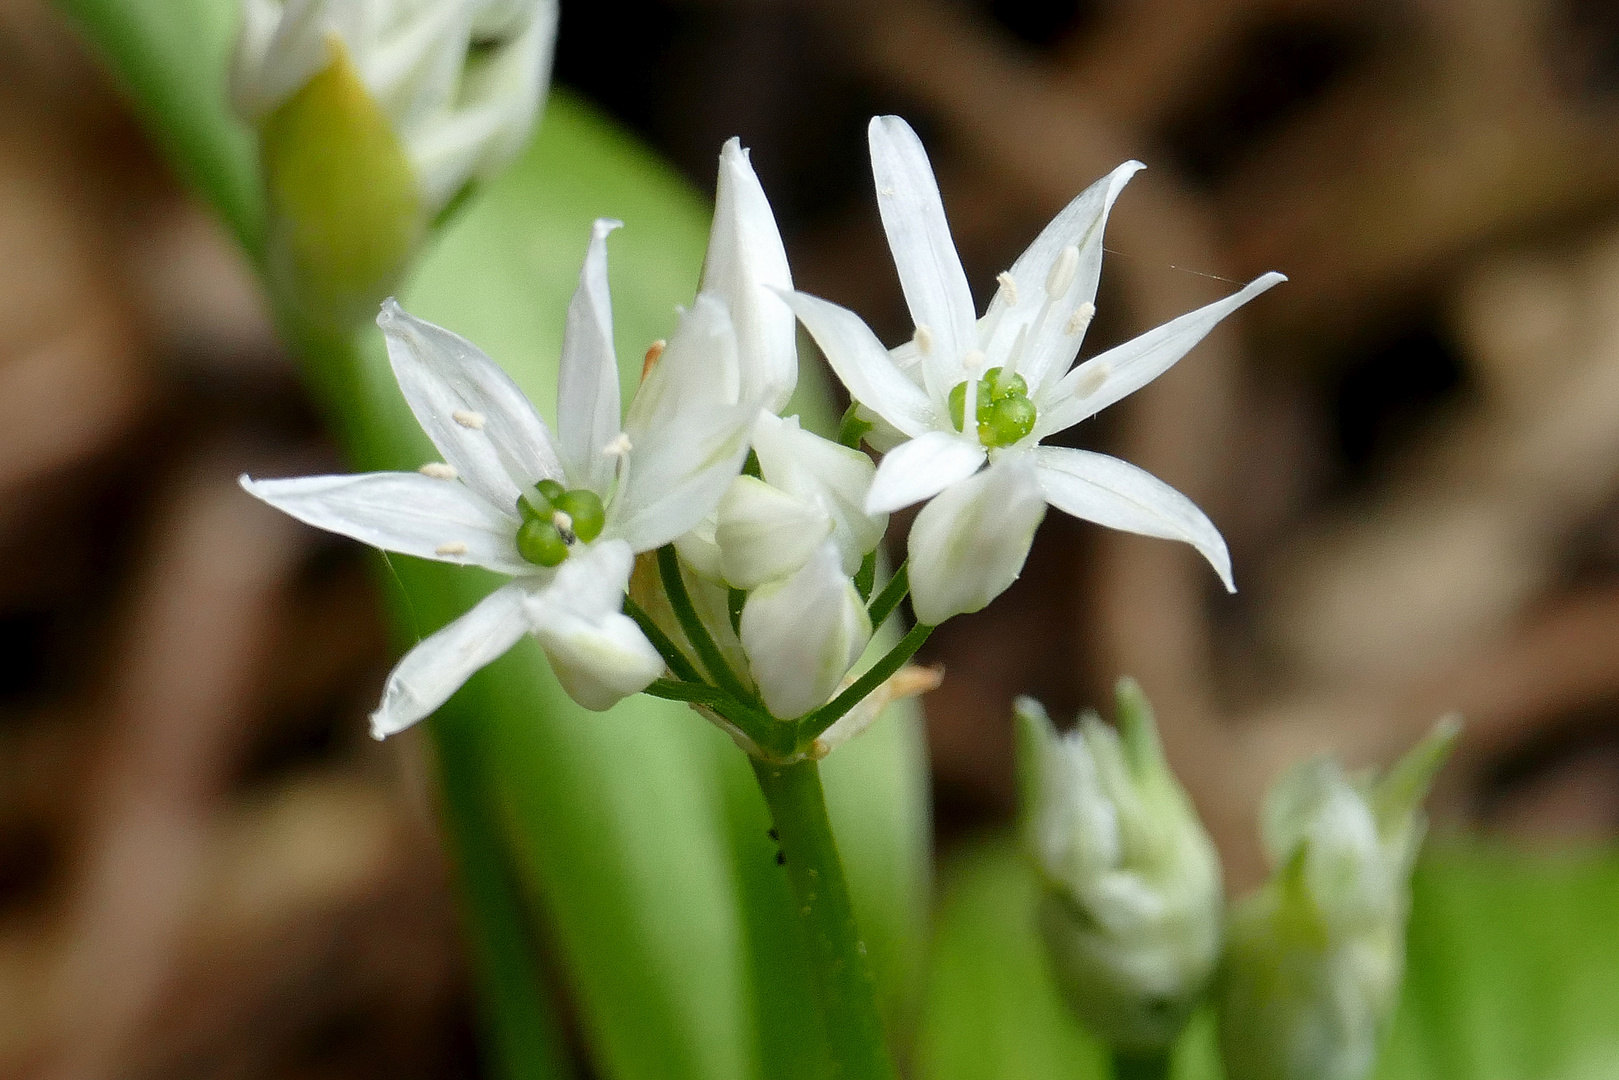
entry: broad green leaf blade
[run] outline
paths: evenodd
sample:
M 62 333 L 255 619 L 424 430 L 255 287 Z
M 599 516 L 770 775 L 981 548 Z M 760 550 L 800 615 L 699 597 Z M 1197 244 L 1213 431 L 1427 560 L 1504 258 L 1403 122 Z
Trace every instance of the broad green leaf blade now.
M 240 9 L 235 0 L 55 0 L 57 6 L 75 20 L 121 81 L 139 115 L 183 180 L 216 208 L 245 248 L 256 257 L 259 252 L 264 228 L 264 206 L 253 136 L 231 111 L 225 94 L 225 80 Z

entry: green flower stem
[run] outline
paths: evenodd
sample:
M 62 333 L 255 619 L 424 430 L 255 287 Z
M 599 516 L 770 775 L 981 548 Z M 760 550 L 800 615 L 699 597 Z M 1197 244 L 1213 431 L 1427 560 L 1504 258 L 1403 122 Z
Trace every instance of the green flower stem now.
M 1115 1050 L 1112 1056 L 1113 1072 L 1114 1080 L 1167 1080 L 1171 1071 L 1171 1061 L 1168 1053 L 1135 1055 Z
M 878 629 L 898 605 L 909 590 L 908 573 L 908 563 L 902 563 L 889 581 L 868 608 L 868 612 L 873 630 Z
M 742 702 L 752 702 L 756 697 L 745 688 L 729 666 L 693 606 L 679 567 L 678 557 L 673 545 L 666 545 L 657 551 L 658 565 L 663 586 L 677 619 L 715 684 L 736 700 Z
M 893 649 L 832 701 L 804 717 L 798 724 L 798 742 L 802 744 L 810 742 L 857 705 L 908 661 L 928 638 L 935 627 L 919 624 L 909 631 Z M 902 569 L 896 580 L 904 573 Z
M 624 602 L 624 610 L 637 624 L 677 678 L 686 683 L 702 683 L 701 676 L 697 669 L 679 648 L 632 598 L 626 595 Z
M 753 768 L 772 817 L 797 908 L 805 945 L 825 1021 L 834 1075 L 840 1080 L 898 1080 L 890 1058 L 877 1005 L 875 979 L 858 930 L 840 856 L 830 826 L 817 764 L 810 759 L 783 766 L 754 760 Z

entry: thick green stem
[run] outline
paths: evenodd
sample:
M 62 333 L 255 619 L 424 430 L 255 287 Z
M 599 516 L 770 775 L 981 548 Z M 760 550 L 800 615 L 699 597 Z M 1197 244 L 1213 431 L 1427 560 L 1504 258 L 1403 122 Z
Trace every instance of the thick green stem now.
M 841 860 L 832 833 L 816 762 L 807 760 L 784 766 L 756 761 L 752 764 L 771 813 L 796 905 L 823 1015 L 836 1077 L 840 1080 L 896 1080 L 897 1074 L 888 1052 L 876 999 L 875 979 L 858 930 Z
M 1114 1080 L 1167 1080 L 1171 1070 L 1171 1059 L 1167 1052 L 1160 1054 L 1132 1054 L 1115 1050 L 1112 1056 Z

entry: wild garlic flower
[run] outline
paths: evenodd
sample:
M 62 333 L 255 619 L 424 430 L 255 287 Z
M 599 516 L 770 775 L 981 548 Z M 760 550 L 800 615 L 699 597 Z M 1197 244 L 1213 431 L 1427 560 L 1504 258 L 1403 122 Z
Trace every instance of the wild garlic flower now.
M 701 578 L 748 594 L 734 629 L 723 616 L 709 629 L 718 642 L 727 642 L 734 631 L 746 663 L 739 676 L 749 677 L 773 716 L 791 719 L 825 703 L 866 647 L 873 631 L 864 605 L 851 580 L 886 529 L 887 514 L 868 515 L 862 507 L 875 469 L 867 455 L 803 430 L 797 417 L 780 418 L 798 379 L 796 319 L 781 295 L 793 288 L 786 255 L 769 202 L 738 139 L 731 139 L 721 152 L 714 219 L 701 288 L 725 301 L 738 331 L 740 403 L 758 410 L 751 435 L 760 475 L 737 477 L 709 518 L 675 542 L 683 560 Z
M 888 351 L 856 314 L 800 292 L 789 301 L 855 400 L 882 420 L 888 439 L 874 435 L 873 444 L 887 449 L 865 503 L 868 512 L 887 512 L 928 499 L 909 537 L 909 569 L 915 616 L 928 625 L 984 606 L 1017 579 L 1046 505 L 1114 528 L 1191 543 L 1208 560 L 1232 589 L 1226 544 L 1208 518 L 1184 496 L 1142 470 L 1108 455 L 1040 444 L 1138 389 L 1177 362 L 1224 317 L 1284 278 L 1270 273 L 1233 294 L 1069 369 L 1092 317 L 1101 261 L 1103 225 L 1114 200 L 1140 163 L 1128 162 L 1081 194 L 1060 213 L 1000 279 L 1000 289 L 980 320 L 950 234 L 937 185 L 921 141 L 901 118 L 874 117 L 868 135 L 881 216 L 916 329 L 912 341 Z
M 231 83 L 233 101 L 244 118 L 260 124 L 335 65 L 346 65 L 390 124 L 414 170 L 429 215 L 446 205 L 470 180 L 488 178 L 517 154 L 533 125 L 548 85 L 557 21 L 556 0 L 245 0 Z
M 1059 736 L 1038 701 L 1021 697 L 1016 704 L 1023 837 L 1044 884 L 1039 921 L 1058 981 L 1082 1020 L 1115 1050 L 1136 1055 L 1161 1055 L 1171 1046 L 1206 989 L 1220 954 L 1223 899 L 1219 858 L 1192 805 L 1165 761 L 1150 706 L 1133 680 L 1121 680 L 1117 693 L 1118 729 L 1107 727 L 1093 711 L 1083 715 L 1077 729 Z
M 560 368 L 556 436 L 509 376 L 473 343 L 386 303 L 380 318 L 395 376 L 412 411 L 444 459 L 413 473 L 380 473 L 259 481 L 241 478 L 248 492 L 309 524 L 391 551 L 454 564 L 482 566 L 512 579 L 459 619 L 413 648 L 391 674 L 371 728 L 379 739 L 409 726 L 432 712 L 475 672 L 530 632 L 540 641 L 564 689 L 581 705 L 599 711 L 644 688 L 663 671 L 663 660 L 620 608 L 636 554 L 667 544 L 709 513 L 741 468 L 754 411 L 736 405 L 736 337 L 723 302 L 701 294 L 642 382 L 622 418 L 607 280 L 606 237 L 619 223 L 599 219 L 568 314 Z
M 1274 875 L 1261 890 L 1235 907 L 1231 918 L 1219 1000 L 1222 1056 L 1230 1080 L 1360 1080 L 1370 1073 L 1396 1005 L 1403 973 L 1410 874 L 1426 829 L 1421 803 L 1460 732 L 1459 722 L 1448 718 L 1382 777 L 1348 774 L 1330 758 L 1304 763 L 1283 776 L 1268 793 L 1263 812 L 1263 837 Z
M 547 90 L 557 15 L 555 0 L 245 0 L 230 85 L 236 109 L 256 130 L 267 208 L 264 260 L 273 285 L 294 309 L 324 330 L 351 330 L 368 320 L 403 275 L 434 221 L 455 198 L 504 167 L 524 145 Z

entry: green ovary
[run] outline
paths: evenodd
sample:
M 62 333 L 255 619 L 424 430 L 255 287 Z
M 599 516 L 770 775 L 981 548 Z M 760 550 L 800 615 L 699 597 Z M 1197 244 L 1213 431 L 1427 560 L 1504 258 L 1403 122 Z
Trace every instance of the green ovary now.
M 1037 417 L 1037 409 L 1027 396 L 1026 380 L 1015 373 L 1008 374 L 1003 367 L 995 367 L 987 370 L 979 381 L 978 435 L 985 448 L 998 448 L 1013 445 L 1031 432 Z M 952 423 L 957 431 L 964 430 L 968 381 L 956 385 L 949 394 L 948 402 Z
M 565 561 L 574 542 L 590 542 L 600 535 L 605 521 L 605 511 L 600 498 L 590 489 L 566 489 L 558 481 L 547 479 L 537 482 L 533 493 L 518 497 L 517 508 L 523 519 L 516 537 L 517 552 L 528 562 L 552 568 Z

